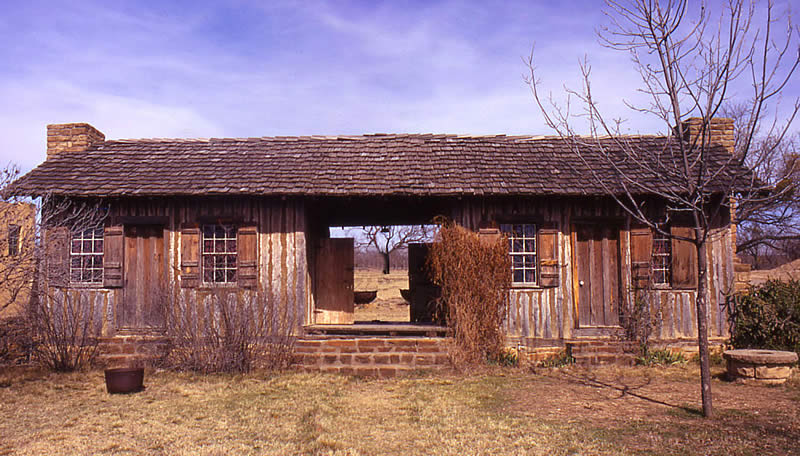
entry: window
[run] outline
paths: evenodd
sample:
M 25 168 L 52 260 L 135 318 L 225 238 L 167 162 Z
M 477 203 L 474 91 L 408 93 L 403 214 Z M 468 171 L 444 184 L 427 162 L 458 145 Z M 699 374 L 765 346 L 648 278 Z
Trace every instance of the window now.
M 230 225 L 204 225 L 202 231 L 202 272 L 203 282 L 212 283 L 231 283 L 236 282 L 237 258 L 237 227 Z
M 103 273 L 104 229 L 101 227 L 81 230 L 72 233 L 72 237 L 70 251 L 70 281 L 77 283 L 102 283 L 103 279 Z
M 536 233 L 536 225 L 532 224 L 501 224 L 501 231 L 508 236 L 509 242 L 509 250 L 512 261 L 512 282 L 522 284 L 537 284 L 537 256 Z
M 9 224 L 8 227 L 8 256 L 14 256 L 18 255 L 19 251 L 20 226 L 15 224 Z
M 671 239 L 667 236 L 655 229 L 653 235 L 652 258 L 653 285 L 670 285 L 671 281 L 671 256 L 672 252 Z M 669 227 L 662 225 L 658 227 L 664 231 L 669 231 Z

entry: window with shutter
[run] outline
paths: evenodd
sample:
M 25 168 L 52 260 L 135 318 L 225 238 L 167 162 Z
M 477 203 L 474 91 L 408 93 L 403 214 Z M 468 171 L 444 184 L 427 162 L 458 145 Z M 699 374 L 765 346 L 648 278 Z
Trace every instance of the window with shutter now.
M 71 236 L 70 249 L 70 260 L 69 275 L 71 283 L 80 284 L 99 284 L 103 283 L 104 230 L 102 227 L 77 230 L 73 232 Z
M 237 282 L 237 267 L 238 239 L 236 226 L 219 224 L 215 225 L 203 225 L 202 230 L 201 254 L 202 258 L 202 282 L 207 283 L 220 284 Z
M 517 284 L 522 284 L 533 285 L 537 284 L 537 249 L 536 224 L 500 224 L 500 230 L 508 237 L 509 243 L 509 251 L 512 261 L 512 283 Z

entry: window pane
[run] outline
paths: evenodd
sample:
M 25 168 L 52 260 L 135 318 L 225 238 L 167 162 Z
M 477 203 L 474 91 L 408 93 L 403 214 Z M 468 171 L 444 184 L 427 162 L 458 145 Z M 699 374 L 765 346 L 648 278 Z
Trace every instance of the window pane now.
M 231 239 L 226 241 L 226 252 L 227 252 L 231 253 L 236 252 L 236 241 L 235 239 Z
M 213 268 L 211 267 L 205 267 L 203 270 L 203 281 L 206 282 L 212 282 L 213 280 Z
M 220 253 L 225 252 L 225 241 L 223 240 L 215 240 L 214 245 L 214 252 Z
M 533 240 L 526 240 L 525 243 L 525 252 L 535 252 L 536 250 L 535 241 Z
M 525 272 L 525 281 L 529 283 L 533 283 L 536 282 L 536 278 L 535 269 L 526 269 Z
M 213 248 L 214 244 L 213 240 L 208 240 L 207 238 L 203 243 L 203 252 L 214 252 Z
M 234 282 L 236 279 L 236 270 L 234 269 L 229 269 L 228 271 L 227 269 L 226 280 L 228 282 Z
M 517 269 L 513 271 L 513 282 L 515 282 L 520 283 L 524 281 L 524 274 L 523 270 L 519 269 Z
M 524 250 L 524 243 L 522 240 L 518 239 L 513 239 L 512 250 L 514 252 L 523 252 Z
M 535 237 L 535 225 L 531 224 L 526 224 L 528 225 L 524 225 L 524 233 L 525 237 L 531 238 Z

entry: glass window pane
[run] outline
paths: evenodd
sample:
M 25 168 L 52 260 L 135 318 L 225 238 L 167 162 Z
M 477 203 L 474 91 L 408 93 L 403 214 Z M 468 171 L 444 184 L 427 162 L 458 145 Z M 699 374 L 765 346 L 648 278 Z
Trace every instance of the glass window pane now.
M 218 253 L 226 252 L 225 251 L 225 241 L 223 240 L 215 240 L 214 245 L 214 251 Z
M 524 250 L 524 243 L 522 240 L 518 239 L 514 239 L 513 242 L 512 247 L 512 251 L 515 252 L 523 252 Z
M 523 270 L 519 269 L 517 269 L 513 271 L 513 282 L 515 282 L 519 283 L 524 281 L 524 274 Z
M 234 269 L 229 269 L 228 271 L 227 269 L 226 280 L 228 282 L 234 282 L 236 279 L 236 270 Z
M 203 251 L 206 252 L 214 252 L 213 248 L 214 244 L 213 240 L 205 239 L 203 245 Z
M 536 282 L 536 278 L 535 269 L 526 269 L 525 272 L 525 281 L 529 283 L 534 283 Z
M 525 237 L 529 237 L 531 238 L 535 237 L 535 225 L 531 224 L 526 224 L 528 225 L 524 225 L 524 233 Z
M 231 252 L 236 252 L 236 239 L 226 240 L 226 252 L 233 253 Z

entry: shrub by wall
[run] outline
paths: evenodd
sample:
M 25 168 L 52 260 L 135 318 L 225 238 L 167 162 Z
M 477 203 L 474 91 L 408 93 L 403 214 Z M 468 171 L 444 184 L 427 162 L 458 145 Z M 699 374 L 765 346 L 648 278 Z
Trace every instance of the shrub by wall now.
M 736 302 L 732 314 L 732 329 L 731 344 L 737 348 L 754 348 L 773 349 L 794 351 L 800 353 L 800 280 L 792 280 L 787 282 L 775 281 L 769 281 L 758 287 L 752 288 L 748 294 L 736 298 Z
M 429 263 L 433 281 L 441 287 L 441 303 L 448 316 L 448 325 L 452 328 L 455 343 L 452 355 L 456 364 L 480 362 L 490 359 L 498 361 L 505 341 L 500 327 L 507 313 L 511 266 L 506 238 L 500 237 L 494 242 L 480 239 L 476 233 L 449 222 L 444 222 L 429 253 Z

